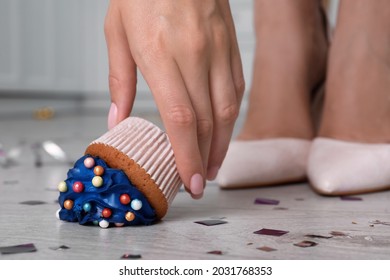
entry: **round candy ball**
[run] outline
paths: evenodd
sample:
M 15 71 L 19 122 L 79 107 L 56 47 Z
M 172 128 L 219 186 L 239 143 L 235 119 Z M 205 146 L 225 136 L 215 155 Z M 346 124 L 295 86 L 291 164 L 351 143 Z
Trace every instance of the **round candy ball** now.
M 58 186 L 58 190 L 61 192 L 66 192 L 68 189 L 67 185 L 65 181 L 63 181 L 59 183 Z
M 83 205 L 83 209 L 85 212 L 89 212 L 90 211 L 92 207 L 90 203 L 86 202 L 88 203 L 86 203 Z
M 72 200 L 68 199 L 69 200 L 65 200 L 64 203 L 64 208 L 68 210 L 71 210 L 73 208 L 74 202 Z
M 102 216 L 105 218 L 109 218 L 112 214 L 112 213 L 111 209 L 107 208 L 104 208 L 102 211 Z
M 137 211 L 138 209 L 139 211 L 142 207 L 142 201 L 138 199 L 135 199 L 131 201 L 131 208 Z
M 109 222 L 105 220 L 101 220 L 99 223 L 99 226 L 102 228 L 108 228 L 109 226 Z
M 131 200 L 129 195 L 127 194 L 122 194 L 119 199 L 120 199 L 120 203 L 124 205 L 125 205 L 129 204 Z
M 120 227 L 121 227 L 125 224 L 123 223 L 115 223 L 115 226 Z
M 94 171 L 93 171 L 96 176 L 100 176 L 104 174 L 104 168 L 101 166 L 95 166 Z
M 103 178 L 99 176 L 94 176 L 92 180 L 92 185 L 95 187 L 101 187 L 103 184 Z
M 86 159 L 85 157 L 84 164 L 86 168 L 90 168 L 94 167 L 95 164 L 95 160 L 91 157 L 87 157 Z
M 134 213 L 130 212 L 127 212 L 125 215 L 125 219 L 130 222 L 134 220 L 135 218 L 135 217 Z
M 84 186 L 82 182 L 78 181 L 74 183 L 72 187 L 74 192 L 79 193 L 83 192 L 84 190 Z

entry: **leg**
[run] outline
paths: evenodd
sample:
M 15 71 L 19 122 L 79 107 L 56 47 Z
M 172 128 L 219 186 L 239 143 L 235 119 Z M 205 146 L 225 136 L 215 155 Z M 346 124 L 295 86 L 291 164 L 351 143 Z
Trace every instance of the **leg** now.
M 318 139 L 314 141 L 310 155 L 308 172 L 311 183 L 315 189 L 324 194 L 347 194 L 368 192 L 384 189 L 390 187 L 390 38 L 390 2 L 386 0 L 341 0 L 338 21 L 330 53 L 330 57 L 323 118 Z
M 310 100 L 313 89 L 324 80 L 327 51 L 327 40 L 325 32 L 324 19 L 320 9 L 320 2 L 311 0 L 255 0 L 255 21 L 256 43 L 253 79 L 250 92 L 249 105 L 245 122 L 237 140 L 231 143 L 227 155 L 217 178 L 219 184 L 226 188 L 255 186 L 284 183 L 302 180 L 306 178 L 306 163 L 310 145 L 310 141 L 314 135 L 314 130 L 310 110 Z
M 274 1 L 262 0 L 255 0 L 255 16 L 256 48 L 254 65 L 253 80 L 250 92 L 248 112 L 243 128 L 238 138 L 244 140 L 287 137 L 310 139 L 314 136 L 313 124 L 310 115 L 310 97 L 313 88 L 323 81 L 325 74 L 327 43 L 322 16 L 320 12 L 318 1 L 308 0 L 278 0 Z

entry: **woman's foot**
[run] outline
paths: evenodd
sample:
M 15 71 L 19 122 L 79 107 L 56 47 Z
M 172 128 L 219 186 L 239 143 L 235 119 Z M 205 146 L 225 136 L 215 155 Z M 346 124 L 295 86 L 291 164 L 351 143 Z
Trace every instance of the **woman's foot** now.
M 315 133 L 311 114 L 310 103 L 313 89 L 323 81 L 325 73 L 327 50 L 327 39 L 325 28 L 324 16 L 321 12 L 319 2 L 311 0 L 292 1 L 288 0 L 255 0 L 256 52 L 255 56 L 253 78 L 247 115 L 244 125 L 236 141 L 231 143 L 225 159 L 217 178 L 219 185 L 224 188 L 243 187 L 278 184 L 300 181 L 306 178 L 306 166 L 311 140 Z
M 313 143 L 309 158 L 308 171 L 308 176 L 312 186 L 320 193 L 334 195 L 353 194 L 380 190 L 390 188 L 390 48 L 390 33 L 388 29 L 390 25 L 390 2 L 386 0 L 373 1 L 357 0 L 342 0 L 340 8 L 340 12 L 331 49 L 326 88 L 325 102 L 319 137 Z

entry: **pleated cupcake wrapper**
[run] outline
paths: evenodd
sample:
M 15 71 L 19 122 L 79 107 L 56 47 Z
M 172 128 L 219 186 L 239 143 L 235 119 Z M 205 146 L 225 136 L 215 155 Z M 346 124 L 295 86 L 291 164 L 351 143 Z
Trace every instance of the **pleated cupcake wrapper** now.
M 101 143 L 112 147 L 122 152 L 135 162 L 149 174 L 165 197 L 168 203 L 171 204 L 179 189 L 182 183 L 176 167 L 174 155 L 170 142 L 166 133 L 156 126 L 148 121 L 137 117 L 129 117 L 120 123 L 112 129 L 91 143 L 96 144 Z

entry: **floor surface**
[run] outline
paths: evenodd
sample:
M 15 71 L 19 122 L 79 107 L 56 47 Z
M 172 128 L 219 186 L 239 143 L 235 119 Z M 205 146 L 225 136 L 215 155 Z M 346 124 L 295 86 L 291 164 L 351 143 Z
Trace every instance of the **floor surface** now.
M 106 125 L 105 114 L 85 116 L 66 116 L 44 121 L 32 119 L 0 120 L 0 142 L 6 151 L 19 146 L 13 153 L 21 152 L 21 157 L 15 157 L 16 161 L 0 168 L 0 247 L 33 243 L 37 251 L 17 254 L 0 254 L 0 260 L 25 259 L 120 259 L 124 254 L 145 259 L 348 259 L 390 259 L 390 192 L 382 192 L 357 196 L 357 200 L 344 200 L 339 197 L 324 197 L 313 192 L 307 183 L 238 190 L 222 190 L 213 182 L 208 183 L 204 198 L 198 201 L 193 200 L 184 192 L 179 192 L 163 222 L 150 226 L 102 229 L 94 226 L 83 226 L 58 220 L 55 215 L 58 205 L 56 201 L 58 197 L 57 184 L 64 179 L 70 166 L 53 158 L 39 148 L 39 143 L 49 139 L 61 146 L 71 162 L 81 156 L 89 142 L 104 133 Z M 262 235 L 253 233 L 264 228 L 287 231 L 283 236 Z M 195 223 L 204 220 L 221 220 L 227 223 L 211 226 Z M 254 204 L 256 198 L 276 200 L 277 205 Z M 27 202 L 38 202 L 34 206 Z M 69 249 L 58 249 L 66 245 Z M 159 122 L 157 118 L 151 121 Z

